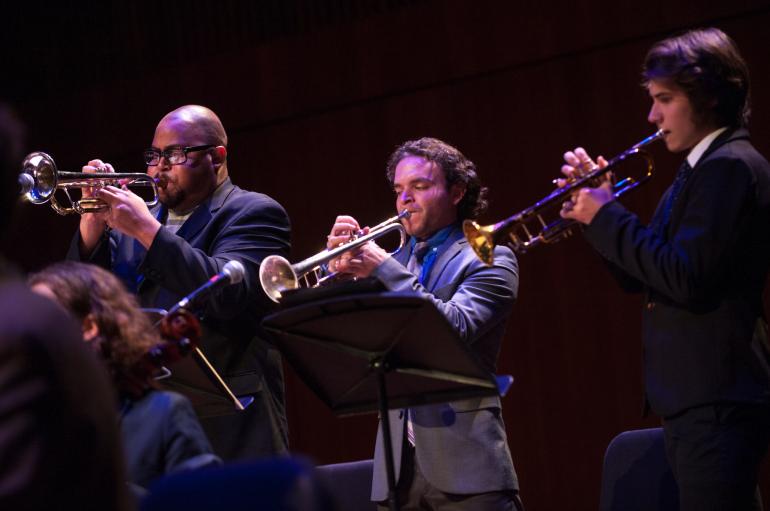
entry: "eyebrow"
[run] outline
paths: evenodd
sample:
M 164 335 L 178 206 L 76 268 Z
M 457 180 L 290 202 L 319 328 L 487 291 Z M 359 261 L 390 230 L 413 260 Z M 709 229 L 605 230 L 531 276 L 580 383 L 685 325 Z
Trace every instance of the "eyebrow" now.
M 424 182 L 431 183 L 435 183 L 435 181 L 434 180 L 427 177 L 418 177 L 411 179 L 405 184 L 410 185 L 411 185 L 415 183 Z M 393 183 L 393 187 L 402 186 L 397 183 Z
M 147 149 L 150 150 L 155 150 L 159 152 L 165 151 L 171 149 L 181 149 L 186 147 L 180 144 L 173 144 L 168 146 L 167 146 L 163 149 L 161 149 L 155 146 L 151 146 Z

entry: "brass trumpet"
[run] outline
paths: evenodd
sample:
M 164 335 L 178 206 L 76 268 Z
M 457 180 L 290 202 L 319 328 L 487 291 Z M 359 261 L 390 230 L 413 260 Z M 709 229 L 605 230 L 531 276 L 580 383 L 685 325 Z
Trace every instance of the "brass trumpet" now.
M 148 207 L 155 206 L 158 202 L 157 180 L 143 173 L 105 173 L 63 172 L 58 170 L 52 157 L 44 152 L 33 152 L 24 159 L 22 172 L 19 176 L 18 180 L 23 198 L 34 204 L 41 204 L 50 203 L 51 207 L 60 215 L 92 213 L 104 210 L 109 208 L 104 202 L 96 198 L 87 197 L 74 200 L 69 193 L 69 189 L 97 188 L 106 186 L 151 187 L 153 194 L 153 199 L 144 201 Z M 55 192 L 59 189 L 63 190 L 71 205 L 60 205 L 55 196 Z
M 623 179 L 613 185 L 613 194 L 616 199 L 652 178 L 654 162 L 651 156 L 641 148 L 663 137 L 665 131 L 659 130 L 609 161 L 607 167 L 599 168 L 595 165 L 589 172 L 569 179 L 566 187 L 558 188 L 530 207 L 494 224 L 483 226 L 472 220 L 464 220 L 463 229 L 465 235 L 478 257 L 487 264 L 492 264 L 494 257 L 494 246 L 505 241 L 514 252 L 521 254 L 536 246 L 554 243 L 569 236 L 576 221 L 569 219 L 564 219 L 557 215 L 565 198 L 581 188 L 597 186 L 599 177 L 612 170 L 629 158 L 638 155 L 646 161 L 645 172 L 636 178 L 630 176 Z M 551 220 L 545 220 L 545 212 L 556 210 L 557 218 Z
M 406 229 L 400 224 L 401 219 L 408 218 L 411 213 L 404 209 L 401 213 L 388 219 L 373 227 L 364 235 L 360 232 L 352 236 L 350 241 L 332 249 L 327 249 L 293 265 L 283 257 L 276 255 L 267 256 L 261 263 L 259 272 L 260 282 L 264 291 L 271 300 L 279 302 L 284 292 L 302 287 L 316 287 L 328 281 L 334 274 L 322 276 L 322 265 L 342 254 L 393 231 L 399 231 L 401 239 L 397 250 L 402 248 L 406 240 Z

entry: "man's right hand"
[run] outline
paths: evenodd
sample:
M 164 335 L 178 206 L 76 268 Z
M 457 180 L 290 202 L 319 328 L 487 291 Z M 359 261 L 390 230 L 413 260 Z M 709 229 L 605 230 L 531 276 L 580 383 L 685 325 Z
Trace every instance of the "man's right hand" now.
M 87 257 L 91 254 L 98 244 L 107 226 L 106 221 L 107 211 L 103 212 L 89 213 L 81 215 L 79 230 L 80 230 L 80 245 L 79 245 L 81 257 Z M 114 173 L 113 166 L 98 159 L 90 160 L 87 165 L 82 167 L 83 173 Z M 93 196 L 94 189 L 90 187 L 86 187 L 82 189 L 82 198 L 88 198 Z
M 361 230 L 360 226 L 356 219 L 351 216 L 341 215 L 335 219 L 335 222 L 327 238 L 327 249 L 332 249 L 349 242 L 352 236 Z M 347 264 L 353 255 L 349 252 L 345 252 L 338 257 L 333 259 L 328 262 L 328 268 L 330 272 L 334 272 L 341 271 Z

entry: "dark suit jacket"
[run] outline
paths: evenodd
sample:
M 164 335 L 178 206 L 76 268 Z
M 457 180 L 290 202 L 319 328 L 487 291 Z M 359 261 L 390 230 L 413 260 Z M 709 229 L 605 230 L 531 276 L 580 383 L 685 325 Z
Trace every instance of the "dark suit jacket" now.
M 159 231 L 149 249 L 145 250 L 136 240 L 115 231 L 108 233 L 87 261 L 113 270 L 129 288 L 135 290 L 142 306 L 167 309 L 219 272 L 227 261 L 235 258 L 245 266 L 246 276 L 241 283 L 224 287 L 208 301 L 202 316 L 203 335 L 202 349 L 236 395 L 255 395 L 255 402 L 240 416 L 253 418 L 253 427 L 242 424 L 228 433 L 226 424 L 219 424 L 216 432 L 207 431 L 218 454 L 229 459 L 272 454 L 286 450 L 288 442 L 281 361 L 277 350 L 257 336 L 259 322 L 272 305 L 261 289 L 258 274 L 259 265 L 266 256 L 272 254 L 289 255 L 289 220 L 283 208 L 269 196 L 243 190 L 233 185 L 228 178 L 209 199 L 199 205 L 175 235 L 164 228 Z M 75 235 L 68 258 L 79 259 L 79 235 Z M 165 212 L 161 206 L 152 209 L 155 215 L 163 219 Z M 245 435 L 266 435 L 273 438 L 254 438 L 252 443 Z M 209 420 L 202 420 L 205 429 Z
M 647 302 L 643 314 L 643 332 L 646 391 L 648 402 L 657 414 L 666 417 L 695 406 L 719 402 L 767 402 L 770 398 L 770 371 L 765 323 L 762 319 L 762 294 L 770 258 L 770 164 L 751 146 L 746 130 L 723 131 L 701 157 L 673 207 L 665 238 L 659 236 L 616 201 L 606 204 L 585 230 L 586 239 L 617 269 L 626 289 L 647 292 Z M 670 188 L 661 200 L 659 210 L 670 192 Z
M 404 250 L 381 265 L 373 274 L 391 291 L 412 291 L 432 302 L 446 317 L 461 338 L 492 373 L 495 369 L 506 323 L 516 296 L 518 284 L 518 267 L 513 253 L 506 247 L 496 247 L 494 266 L 488 267 L 477 258 L 458 226 L 439 248 L 436 261 L 424 287 L 404 266 L 409 256 L 408 250 Z M 465 494 L 518 489 L 518 484 L 506 438 L 499 397 L 486 397 L 418 407 L 410 410 L 415 437 L 415 456 L 424 476 L 433 486 L 447 493 Z M 378 428 L 377 444 L 375 448 L 372 500 L 381 501 L 387 499 L 387 481 L 381 428 Z M 405 422 L 402 411 L 394 410 L 389 415 L 397 479 L 403 447 Z
M 122 406 L 120 423 L 129 481 L 145 488 L 154 480 L 166 474 L 191 469 L 221 465 L 221 460 L 215 456 L 188 399 L 182 395 L 168 391 L 152 390 L 137 400 L 125 400 Z
M 0 509 L 17 510 L 130 510 L 115 415 L 115 398 L 102 362 L 87 348 L 77 325 L 58 305 L 33 293 L 20 283 L 0 282 Z

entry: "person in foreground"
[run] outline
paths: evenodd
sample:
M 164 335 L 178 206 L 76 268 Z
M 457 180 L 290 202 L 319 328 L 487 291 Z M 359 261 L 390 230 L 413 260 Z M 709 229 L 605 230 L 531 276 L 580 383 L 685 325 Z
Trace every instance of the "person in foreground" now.
M 687 154 L 671 186 L 664 194 L 649 226 L 613 199 L 610 182 L 578 191 L 563 207 L 562 216 L 585 224 L 584 237 L 601 255 L 626 290 L 644 293 L 643 332 L 646 399 L 652 410 L 662 417 L 667 456 L 679 488 L 681 510 L 756 510 L 760 504 L 756 487 L 760 463 L 766 453 L 770 436 L 770 360 L 762 297 L 770 256 L 770 164 L 752 147 L 746 127 L 749 113 L 749 72 L 733 41 L 719 29 L 693 30 L 655 44 L 647 53 L 642 75 L 652 103 L 648 120 L 662 130 L 668 151 Z M 587 153 L 581 148 L 565 154 L 566 165 L 561 170 L 569 177 L 593 164 Z
M 330 270 L 357 277 L 375 277 L 390 291 L 410 291 L 432 302 L 451 324 L 459 337 L 471 349 L 490 372 L 494 372 L 507 320 L 517 295 L 518 267 L 513 253 L 506 247 L 496 247 L 494 265 L 489 267 L 480 262 L 464 238 L 461 228 L 462 220 L 475 217 L 486 209 L 486 189 L 482 186 L 473 163 L 454 147 L 434 138 L 423 138 L 404 143 L 390 156 L 386 174 L 395 194 L 396 210 L 411 213 L 402 223 L 411 238 L 401 251 L 392 257 L 372 241 L 329 262 Z M 397 498 L 402 510 L 419 509 L 521 510 L 518 483 L 506 437 L 499 397 L 485 397 L 391 411 L 388 417 L 393 445 L 397 483 Z M 372 500 L 387 506 L 388 489 L 381 426 L 375 449 Z M 350 234 L 360 230 L 360 225 L 352 216 L 337 216 L 328 238 L 328 247 L 332 248 L 349 240 Z
M 115 401 L 107 375 L 97 359 L 83 344 L 76 324 L 60 306 L 31 292 L 0 255 L 0 509 L 49 510 L 127 510 L 133 507 L 125 483 L 124 469 L 114 411 Z M 5 234 L 17 195 L 16 179 L 21 168 L 21 125 L 8 107 L 0 104 L 0 236 Z

